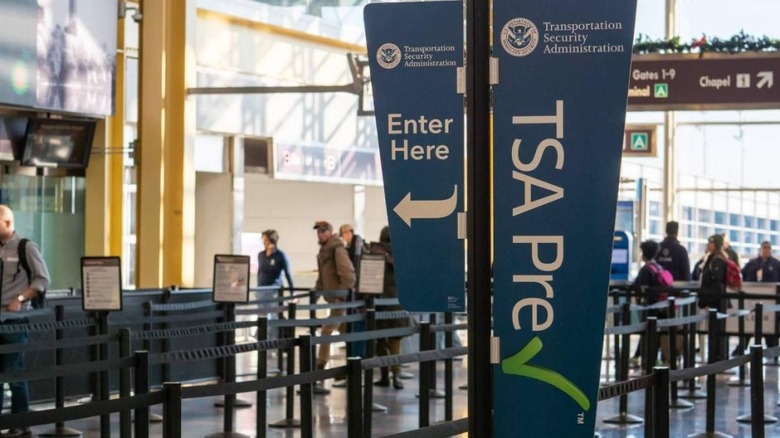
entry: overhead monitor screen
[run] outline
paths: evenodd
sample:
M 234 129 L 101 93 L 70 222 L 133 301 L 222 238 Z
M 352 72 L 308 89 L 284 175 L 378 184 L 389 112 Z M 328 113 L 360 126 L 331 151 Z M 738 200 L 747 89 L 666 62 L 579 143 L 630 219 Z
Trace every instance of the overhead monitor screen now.
M 28 126 L 27 134 L 22 164 L 27 166 L 48 167 L 57 167 L 75 169 L 83 169 L 87 167 L 96 122 L 72 120 L 46 119 L 31 119 Z
M 4 116 L 0 116 L 0 161 L 4 161 L 21 160 L 25 142 L 25 138 L 28 122 L 28 118 L 24 117 Z

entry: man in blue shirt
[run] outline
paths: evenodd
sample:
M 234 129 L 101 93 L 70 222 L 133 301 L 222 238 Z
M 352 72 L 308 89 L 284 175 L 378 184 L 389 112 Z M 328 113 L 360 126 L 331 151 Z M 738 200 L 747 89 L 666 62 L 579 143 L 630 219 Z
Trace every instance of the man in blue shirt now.
M 294 286 L 290 272 L 290 262 L 286 254 L 277 248 L 277 244 L 279 236 L 276 230 L 269 229 L 262 232 L 262 240 L 265 249 L 258 254 L 258 286 L 283 286 L 282 272 L 284 273 L 291 295 Z
M 764 241 L 761 245 L 759 257 L 750 260 L 742 270 L 743 280 L 749 282 L 763 282 L 776 283 L 780 282 L 780 261 L 772 256 L 772 250 L 770 242 Z

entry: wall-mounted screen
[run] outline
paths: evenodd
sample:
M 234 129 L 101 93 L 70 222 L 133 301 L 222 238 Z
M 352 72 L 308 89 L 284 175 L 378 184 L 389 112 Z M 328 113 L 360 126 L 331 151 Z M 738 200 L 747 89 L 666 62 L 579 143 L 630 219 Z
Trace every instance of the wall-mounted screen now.
M 31 119 L 28 126 L 22 165 L 41 167 L 56 167 L 74 169 L 83 169 L 87 167 L 96 122 L 75 120 L 47 119 Z
M 0 18 L 0 103 L 92 115 L 109 115 L 113 113 L 113 92 L 115 79 L 117 26 L 117 1 L 103 0 L 2 0 Z
M 0 161 L 6 161 L 21 160 L 24 148 L 26 132 L 29 119 L 25 117 L 5 116 L 0 116 Z

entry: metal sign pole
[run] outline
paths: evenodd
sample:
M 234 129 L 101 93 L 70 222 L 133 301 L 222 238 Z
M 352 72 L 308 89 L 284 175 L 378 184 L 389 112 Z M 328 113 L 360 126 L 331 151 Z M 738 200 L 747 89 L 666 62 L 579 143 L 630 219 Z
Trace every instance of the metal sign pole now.
M 468 272 L 467 276 L 468 334 L 468 400 L 469 436 L 480 437 L 492 437 L 492 371 L 490 361 L 490 343 L 485 341 L 491 337 L 491 267 L 490 164 L 490 128 L 489 43 L 490 29 L 489 25 L 490 9 L 488 0 L 468 0 L 466 10 L 467 42 L 466 59 L 467 81 L 467 201 L 468 219 L 467 248 Z

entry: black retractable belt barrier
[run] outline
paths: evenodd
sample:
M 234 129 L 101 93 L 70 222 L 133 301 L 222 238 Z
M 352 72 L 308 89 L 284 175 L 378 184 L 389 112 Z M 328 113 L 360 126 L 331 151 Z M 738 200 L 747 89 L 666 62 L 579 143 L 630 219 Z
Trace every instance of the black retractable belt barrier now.
M 431 364 L 436 362 L 426 361 L 419 364 L 420 369 L 419 374 L 419 428 L 430 426 L 430 373 L 429 369 Z M 432 348 L 430 343 L 431 333 L 430 327 L 431 323 L 428 321 L 420 323 L 420 352 L 431 350 Z
M 706 428 L 705 432 L 689 435 L 689 438 L 729 437 L 730 435 L 715 431 L 716 397 L 716 373 L 707 374 L 706 381 L 707 396 L 706 403 Z M 718 325 L 719 325 L 717 309 L 709 309 L 708 328 L 708 364 L 712 364 L 718 361 L 720 354 L 719 347 L 720 343 Z
M 312 405 L 313 401 L 313 388 L 311 383 L 305 383 L 300 385 L 300 396 L 301 434 L 301 438 L 312 438 L 313 434 L 313 409 Z M 312 371 L 313 346 L 311 341 L 312 337 L 309 333 L 300 337 L 300 364 L 299 368 L 302 375 Z
M 614 350 L 613 359 L 614 365 L 614 369 L 615 381 L 618 381 L 620 376 L 620 370 L 619 370 L 621 354 L 620 337 L 618 334 L 615 334 L 613 338 Z M 622 316 L 620 312 L 614 312 L 613 315 L 613 326 L 618 327 L 621 323 L 621 316 Z M 619 297 L 616 293 L 613 297 L 613 305 L 619 305 Z
M 442 391 L 437 389 L 437 363 L 435 360 L 429 368 L 430 378 L 429 376 L 430 388 L 430 399 L 444 399 L 447 395 Z M 431 326 L 435 326 L 438 322 L 438 314 L 436 313 L 429 314 L 429 319 Z M 438 349 L 438 339 L 436 334 L 432 333 L 431 349 Z
M 687 348 L 684 357 L 684 368 L 694 368 L 696 365 L 696 348 L 695 348 L 697 333 L 696 322 L 692 322 L 684 326 L 684 334 L 686 337 L 686 344 Z M 697 399 L 706 399 L 708 394 L 698 389 L 695 378 L 691 378 L 688 382 L 688 389 L 679 394 L 680 398 L 696 400 Z M 692 303 L 685 307 L 687 311 L 685 316 L 691 316 L 697 314 L 697 304 Z M 702 352 L 704 346 L 702 345 Z
M 166 398 L 164 405 L 163 426 L 163 438 L 181 438 L 182 410 L 182 406 L 181 383 L 177 382 L 167 382 L 163 384 L 163 391 L 165 392 Z
M 445 359 L 445 375 L 444 379 L 445 387 L 445 421 L 452 421 L 453 413 L 453 358 L 452 357 Z M 444 332 L 445 342 L 445 349 L 449 349 L 453 347 L 453 341 L 454 331 L 448 330 Z M 446 312 L 444 316 L 446 325 L 453 324 L 453 316 L 452 312 Z
M 132 348 L 131 343 L 130 331 L 127 327 L 119 330 L 119 353 L 120 357 L 125 358 L 130 357 Z M 120 398 L 130 397 L 131 393 L 131 385 L 130 381 L 131 375 L 129 367 L 123 367 L 119 370 L 120 376 Z M 132 435 L 131 412 L 128 410 L 120 412 L 120 438 L 131 438 Z
M 606 423 L 615 424 L 635 424 L 642 423 L 643 419 L 641 417 L 634 415 L 628 413 L 628 398 L 627 394 L 622 394 L 619 400 L 619 415 L 602 420 Z M 628 380 L 628 366 L 630 350 L 630 334 L 627 333 L 622 335 L 620 346 L 620 363 L 617 373 L 617 381 L 623 382 Z M 630 309 L 630 301 L 622 304 L 622 325 L 626 326 L 630 325 L 631 318 Z
M 268 424 L 269 426 L 279 428 L 291 428 L 300 427 L 300 421 L 294 418 L 294 404 L 295 390 L 294 386 L 287 386 L 286 392 L 285 418 L 276 422 Z M 291 376 L 295 374 L 295 345 L 291 345 L 287 350 L 287 364 L 286 375 Z M 296 302 L 288 302 L 288 319 L 293 322 L 296 318 Z M 288 337 L 293 338 L 295 334 L 295 327 L 289 327 Z
M 362 425 L 365 437 L 370 438 L 372 427 L 372 414 L 374 411 L 383 412 L 387 412 L 387 407 L 380 405 L 375 405 L 373 401 L 373 369 L 367 369 L 363 371 L 363 412 L 363 418 Z M 366 332 L 374 331 L 376 327 L 375 303 L 373 294 L 365 296 L 366 306 Z M 368 339 L 365 344 L 365 354 L 367 358 L 375 357 L 377 352 L 375 339 Z
M 207 435 L 207 438 L 222 438 L 226 437 L 237 438 L 248 438 L 248 436 L 234 432 L 236 400 L 236 394 L 224 394 L 223 427 L 223 431 Z M 236 358 L 235 354 L 230 354 L 223 357 L 221 361 L 223 365 L 224 375 L 222 382 L 229 383 L 234 383 L 236 380 Z M 224 317 L 224 322 L 230 324 L 235 322 L 235 303 L 223 303 Z M 235 345 L 235 329 L 230 329 L 222 333 L 225 345 L 229 347 Z
M 678 367 L 678 358 L 677 349 L 678 345 L 677 340 L 677 326 L 668 326 L 669 346 L 669 365 L 671 370 L 676 370 Z M 670 408 L 677 409 L 685 409 L 693 407 L 693 403 L 683 400 L 678 397 L 678 382 L 671 382 L 670 394 L 671 394 Z M 677 299 L 674 297 L 669 297 L 668 315 L 669 319 L 675 319 L 677 315 L 676 303 Z
M 145 319 L 143 326 L 143 331 L 150 331 L 154 330 L 152 316 L 152 301 L 148 301 L 143 303 L 143 312 Z M 153 347 L 153 339 L 144 339 L 143 344 L 143 349 L 148 352 L 153 353 L 155 349 Z M 149 421 L 153 423 L 158 423 L 162 422 L 162 417 L 155 413 L 149 413 Z
M 658 346 L 657 317 L 647 317 L 647 327 L 645 333 L 645 353 L 644 357 L 645 367 L 645 374 L 649 375 L 653 374 L 655 365 L 657 358 Z M 654 437 L 656 414 L 658 413 L 654 411 L 654 391 L 652 386 L 645 389 L 645 437 Z
M 266 391 L 258 391 L 256 394 L 256 434 L 257 438 L 266 438 L 266 424 L 267 418 Z M 267 351 L 264 349 L 257 349 L 257 380 L 263 380 L 267 378 Z M 267 316 L 262 316 L 257 319 L 257 338 L 260 342 L 268 340 L 268 321 Z
M 82 432 L 71 428 L 65 427 L 64 422 L 56 422 L 54 429 L 38 434 L 39 437 L 46 438 L 74 438 L 82 436 Z M 64 389 L 64 378 L 58 375 L 55 379 L 55 408 L 60 409 L 64 407 L 65 390 Z M 60 322 L 64 321 L 64 307 L 58 304 L 55 308 L 55 321 Z M 63 352 L 61 348 L 55 349 L 55 366 L 59 366 L 63 364 Z M 64 328 L 57 327 L 54 338 L 58 341 L 64 339 Z
M 743 355 L 747 345 L 747 337 L 745 333 L 745 316 L 740 313 L 745 309 L 744 297 L 740 295 L 738 298 L 738 308 L 739 312 L 738 323 L 738 344 L 737 349 L 738 355 Z M 743 364 L 738 369 L 738 377 L 730 380 L 727 384 L 728 386 L 737 387 L 743 387 L 750 386 L 750 382 L 746 380 L 746 374 L 745 365 Z M 760 338 L 756 342 L 761 343 Z
M 161 363 L 161 383 L 171 381 L 171 371 L 170 364 L 166 363 Z M 161 352 L 169 352 L 171 349 L 171 344 L 168 337 L 165 337 L 160 340 Z M 171 295 L 171 289 L 167 288 L 162 291 L 162 304 L 166 304 L 170 303 Z M 165 330 L 171 327 L 168 321 L 164 317 L 169 315 L 168 311 L 164 311 L 161 316 L 162 316 L 164 321 L 161 323 L 160 327 L 156 327 L 156 328 Z M 224 371 L 218 362 L 217 367 L 217 372 L 220 379 L 224 379 Z M 220 339 L 224 341 L 224 334 L 220 334 Z M 223 343 L 218 345 L 224 345 Z M 154 312 L 153 308 L 151 311 Z
M 136 359 L 134 391 L 136 395 L 148 393 L 150 385 L 149 378 L 149 351 L 137 351 L 135 354 Z M 135 409 L 134 413 L 135 421 L 135 437 L 149 437 L 149 433 L 150 411 L 149 407 Z
M 110 384 L 109 371 L 105 370 L 100 372 L 99 396 L 98 400 L 105 401 L 110 399 Z M 101 438 L 110 438 L 111 434 L 111 426 L 110 415 L 101 415 L 100 420 L 100 432 Z M 98 335 L 108 335 L 108 312 L 98 312 Z M 102 361 L 108 361 L 108 344 L 102 342 L 99 346 L 99 359 Z
M 751 429 L 753 438 L 763 438 L 765 435 L 765 427 L 764 400 L 763 377 L 763 350 L 761 345 L 751 346 L 751 411 L 752 417 L 757 420 L 752 422 Z M 775 420 L 771 422 L 776 422 L 777 418 L 771 417 Z
M 351 357 L 347 359 L 347 408 L 348 438 L 362 438 L 363 434 L 363 427 L 362 423 L 363 419 L 362 394 L 362 367 L 360 358 Z
M 669 438 L 669 430 L 670 426 L 669 419 L 669 389 L 670 381 L 669 368 L 665 367 L 656 367 L 653 371 L 657 376 L 657 383 L 651 388 L 646 388 L 646 392 L 652 392 L 654 401 L 653 406 L 653 421 L 654 425 L 653 432 L 654 435 L 645 435 L 648 437 L 652 436 L 655 438 Z

